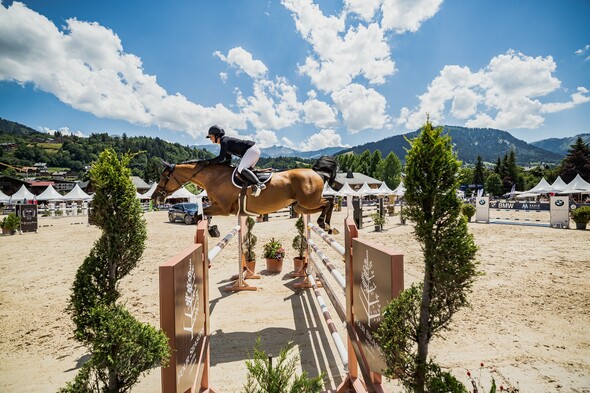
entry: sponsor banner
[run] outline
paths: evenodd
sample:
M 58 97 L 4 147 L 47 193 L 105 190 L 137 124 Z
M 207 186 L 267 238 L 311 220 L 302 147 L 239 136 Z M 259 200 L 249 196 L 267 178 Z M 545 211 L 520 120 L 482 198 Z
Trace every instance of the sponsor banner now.
M 38 228 L 38 210 L 36 204 L 17 204 L 16 207 L 16 215 L 20 218 L 21 224 L 21 232 L 36 232 Z
M 539 203 L 523 202 L 501 201 L 496 200 L 494 201 L 489 201 L 489 207 L 493 209 L 519 210 L 540 211 L 550 211 L 550 203 Z

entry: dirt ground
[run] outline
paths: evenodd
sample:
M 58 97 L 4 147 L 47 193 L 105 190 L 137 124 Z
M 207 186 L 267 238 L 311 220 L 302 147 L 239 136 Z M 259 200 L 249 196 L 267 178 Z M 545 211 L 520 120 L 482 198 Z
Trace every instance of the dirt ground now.
M 469 297 L 471 307 L 458 312 L 445 335 L 432 341 L 430 354 L 467 384 L 467 369 L 487 386 L 492 376 L 501 384 L 518 386 L 522 392 L 590 392 L 590 231 L 552 229 L 545 227 L 470 223 L 469 227 L 479 247 L 477 258 L 485 275 L 478 278 Z M 41 218 L 38 233 L 0 237 L 0 392 L 53 392 L 74 378 L 77 369 L 87 358 L 86 349 L 72 339 L 72 323 L 65 309 L 76 270 L 100 234 L 99 229 L 87 225 L 84 217 Z M 295 231 L 295 220 L 282 218 L 256 224 L 254 231 L 258 238 L 256 271 L 262 279 L 249 281 L 259 289 L 255 292 L 224 292 L 223 287 L 231 283 L 230 277 L 238 270 L 237 242 L 230 242 L 210 268 L 211 326 L 211 385 L 218 392 L 239 392 L 245 380 L 245 361 L 259 335 L 267 352 L 275 354 L 291 339 L 300 358 L 299 367 L 315 377 L 322 370 L 327 372 L 326 388 L 335 388 L 342 380 L 344 372 L 337 352 L 330 339 L 311 290 L 294 290 L 295 279 L 289 277 L 295 253 L 291 246 Z M 121 284 L 125 304 L 139 320 L 159 326 L 158 266 L 193 242 L 195 226 L 168 223 L 166 212 L 150 212 L 145 215 L 148 227 L 146 250 L 139 265 Z M 420 246 L 413 237 L 411 225 L 400 226 L 397 217 L 390 217 L 383 232 L 377 234 L 371 226 L 360 230 L 360 236 L 386 245 L 404 254 L 405 286 L 422 279 L 422 260 Z M 271 236 L 281 240 L 287 251 L 283 271 L 277 275 L 266 272 L 261 247 Z M 152 369 L 132 391 L 150 393 L 160 391 L 160 369 Z M 236 217 L 214 217 L 222 236 L 238 223 Z M 345 213 L 334 213 L 333 222 L 341 229 Z M 385 381 L 387 391 L 401 392 L 395 381 Z

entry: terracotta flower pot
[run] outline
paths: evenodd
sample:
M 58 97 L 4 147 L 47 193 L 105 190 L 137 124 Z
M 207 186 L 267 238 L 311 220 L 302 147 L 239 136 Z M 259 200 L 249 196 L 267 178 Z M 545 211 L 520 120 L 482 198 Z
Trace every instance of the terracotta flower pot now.
M 292 269 L 296 272 L 297 272 L 304 268 L 303 267 L 305 262 L 305 258 L 294 257 L 293 259 L 294 265 L 294 269 Z
M 246 261 L 246 266 L 249 271 L 254 272 L 255 270 L 256 260 L 251 260 L 253 261 Z
M 266 259 L 267 271 L 275 273 L 280 273 L 282 270 L 283 263 L 283 259 L 277 260 L 279 259 L 272 259 L 268 258 Z

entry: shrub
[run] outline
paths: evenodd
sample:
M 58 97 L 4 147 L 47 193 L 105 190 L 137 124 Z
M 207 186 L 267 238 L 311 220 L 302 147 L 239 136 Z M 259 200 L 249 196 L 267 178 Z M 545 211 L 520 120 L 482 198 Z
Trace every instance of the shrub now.
M 571 211 L 571 215 L 572 219 L 575 223 L 587 224 L 590 220 L 590 206 L 583 206 L 575 209 Z
M 293 348 L 293 343 L 289 342 L 286 347 L 281 349 L 276 365 L 272 365 L 272 356 L 267 355 L 265 351 L 261 349 L 260 337 L 258 337 L 254 348 L 253 359 L 245 361 L 248 370 L 247 381 L 243 390 L 244 393 L 313 393 L 322 391 L 324 371 L 317 377 L 310 379 L 305 371 L 299 376 L 295 376 L 296 363 L 299 359 L 297 355 L 293 356 L 291 359 L 287 359 L 289 350 Z
M 20 226 L 21 222 L 19 217 L 14 213 L 9 213 L 0 223 L 0 227 L 7 230 L 11 232 L 13 232 L 20 228 Z
M 476 212 L 476 207 L 471 204 L 463 204 L 462 209 L 462 214 L 466 217 L 469 222 L 473 216 Z
M 376 212 L 371 214 L 371 217 L 375 226 L 383 226 L 387 220 L 385 215 L 381 215 L 379 211 Z

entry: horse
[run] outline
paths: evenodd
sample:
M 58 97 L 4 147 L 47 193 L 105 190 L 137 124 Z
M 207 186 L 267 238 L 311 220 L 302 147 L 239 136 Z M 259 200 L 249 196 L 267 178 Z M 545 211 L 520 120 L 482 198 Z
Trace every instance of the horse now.
M 334 197 L 323 198 L 324 182 L 332 183 L 336 176 L 337 162 L 331 157 L 323 156 L 311 168 L 299 168 L 275 172 L 266 184 L 266 189 L 257 197 L 253 197 L 250 187 L 245 193 L 245 201 L 242 205 L 239 198 L 243 190 L 233 184 L 232 179 L 234 167 L 224 164 L 207 164 L 203 161 L 189 161 L 176 164 L 171 164 L 163 161 L 164 168 L 157 186 L 152 196 L 156 203 L 160 203 L 164 198 L 180 188 L 189 181 L 206 190 L 211 204 L 203 209 L 203 215 L 208 216 L 238 214 L 261 215 L 275 212 L 288 206 L 293 205 L 296 212 L 300 214 L 310 214 L 321 212 L 317 222 L 320 227 L 329 233 L 338 234 L 337 229 L 329 227 L 334 203 Z

